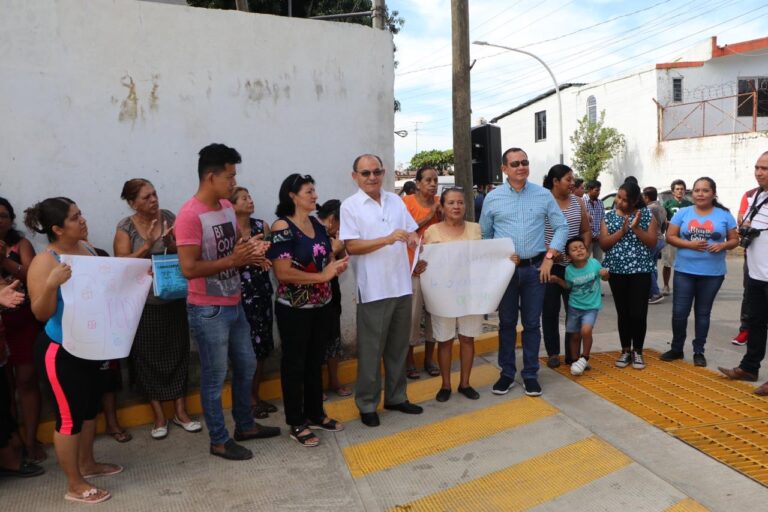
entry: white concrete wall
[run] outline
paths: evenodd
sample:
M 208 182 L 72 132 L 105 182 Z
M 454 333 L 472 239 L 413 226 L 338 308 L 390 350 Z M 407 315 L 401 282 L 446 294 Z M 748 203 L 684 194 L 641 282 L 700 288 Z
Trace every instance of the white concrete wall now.
M 111 251 L 115 225 L 129 210 L 119 197 L 124 180 L 136 177 L 150 178 L 158 189 L 162 207 L 176 211 L 197 189 L 197 150 L 214 141 L 235 147 L 244 156 L 237 181 L 250 189 L 256 203 L 256 215 L 272 222 L 280 183 L 292 171 L 314 175 L 320 199 L 343 198 L 356 190 L 349 174 L 354 156 L 367 151 L 381 155 L 388 169 L 393 169 L 393 58 L 391 34 L 363 26 L 124 0 L 51 0 L 44 2 L 5 0 L 0 21 L 0 194 L 8 198 L 19 213 L 35 202 L 52 195 L 68 195 L 79 204 L 88 220 L 92 243 Z M 344 278 L 345 302 L 351 306 L 352 275 Z M 346 307 L 345 326 L 350 331 L 354 307 Z M 32 239 L 39 248 L 45 241 L 38 235 Z

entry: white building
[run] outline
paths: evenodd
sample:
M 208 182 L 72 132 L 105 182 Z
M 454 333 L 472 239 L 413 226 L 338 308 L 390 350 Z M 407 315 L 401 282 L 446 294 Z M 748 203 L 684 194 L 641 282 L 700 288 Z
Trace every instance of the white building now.
M 743 192 L 754 186 L 753 167 L 758 156 L 768 148 L 768 37 L 719 47 L 715 36 L 671 62 L 656 64 L 653 68 L 588 84 L 561 84 L 564 161 L 569 164 L 572 153 L 570 138 L 584 114 L 595 120 L 605 110 L 605 123 L 624 134 L 627 142 L 625 150 L 600 177 L 604 193 L 613 190 L 629 175 L 635 175 L 642 186 L 656 186 L 660 191 L 668 188 L 673 179 L 681 178 L 690 186 L 697 177 L 709 176 L 717 182 L 719 199 L 731 209 L 735 209 Z M 492 119 L 501 128 L 502 148 L 517 146 L 525 149 L 531 161 L 531 180 L 540 183 L 544 173 L 559 160 L 558 117 L 556 97 L 553 89 Z

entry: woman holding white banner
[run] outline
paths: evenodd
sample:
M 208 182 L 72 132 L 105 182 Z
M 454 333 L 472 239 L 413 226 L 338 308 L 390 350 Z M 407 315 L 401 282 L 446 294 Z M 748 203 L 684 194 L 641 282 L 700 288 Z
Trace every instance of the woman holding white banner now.
M 67 478 L 68 484 L 65 500 L 87 503 L 99 503 L 112 497 L 108 491 L 93 486 L 86 478 L 113 475 L 124 471 L 120 465 L 97 463 L 92 452 L 96 427 L 95 420 L 101 397 L 101 387 L 99 383 L 99 369 L 101 361 L 83 359 L 70 354 L 63 346 L 62 317 L 64 308 L 60 287 L 72 277 L 72 268 L 61 261 L 61 255 L 96 256 L 85 242 L 88 232 L 86 222 L 76 204 L 68 198 L 57 197 L 46 199 L 25 211 L 25 224 L 30 230 L 47 235 L 50 245 L 33 259 L 28 272 L 28 286 L 32 311 L 38 320 L 47 324 L 36 340 L 35 355 L 39 370 L 45 376 L 54 397 L 53 403 L 56 419 L 56 429 L 53 436 L 58 461 Z
M 153 439 L 160 440 L 167 437 L 169 424 L 161 406 L 161 401 L 173 401 L 175 413 L 172 422 L 189 433 L 201 432 L 202 428 L 201 422 L 192 420 L 187 413 L 185 401 L 190 353 L 189 330 L 185 299 L 165 300 L 158 298 L 150 287 L 131 351 L 130 358 L 138 389 L 150 403 L 154 418 L 154 424 L 150 434 Z M 136 212 L 118 223 L 114 239 L 114 253 L 116 257 L 149 258 L 154 254 L 176 253 L 176 244 L 172 233 L 176 216 L 171 212 L 160 208 L 156 190 L 150 181 L 140 178 L 126 180 L 120 196 Z M 115 432 L 113 437 L 121 433 Z
M 447 318 L 432 314 L 432 326 L 434 337 L 438 344 L 438 359 L 442 381 L 442 385 L 436 396 L 437 401 L 444 402 L 449 399 L 452 391 L 450 377 L 451 369 L 452 347 L 458 324 L 458 334 L 460 345 L 460 381 L 457 391 L 470 399 L 476 400 L 481 395 L 468 384 L 474 357 L 474 338 L 482 333 L 483 315 L 468 315 L 457 318 Z M 422 243 L 427 244 L 481 239 L 481 231 L 478 223 L 464 221 L 465 210 L 464 191 L 456 186 L 443 191 L 439 200 L 442 208 L 444 220 L 429 227 L 424 234 Z

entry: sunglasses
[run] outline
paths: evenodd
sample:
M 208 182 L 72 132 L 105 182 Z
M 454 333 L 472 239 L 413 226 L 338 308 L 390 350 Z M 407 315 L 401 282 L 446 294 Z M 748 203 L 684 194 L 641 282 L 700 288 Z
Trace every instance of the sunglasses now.
M 507 164 L 509 167 L 516 168 L 522 165 L 527 167 L 530 163 L 529 160 L 525 159 L 523 160 L 515 161 L 511 161 Z
M 372 174 L 375 177 L 379 177 L 384 174 L 385 170 L 380 168 L 378 169 L 371 170 L 355 171 L 355 172 L 365 178 L 369 178 Z
M 296 174 L 293 179 L 291 184 L 291 188 L 294 188 L 296 186 L 297 182 L 301 182 L 301 184 L 306 183 L 314 183 L 312 176 L 308 174 L 304 175 Z

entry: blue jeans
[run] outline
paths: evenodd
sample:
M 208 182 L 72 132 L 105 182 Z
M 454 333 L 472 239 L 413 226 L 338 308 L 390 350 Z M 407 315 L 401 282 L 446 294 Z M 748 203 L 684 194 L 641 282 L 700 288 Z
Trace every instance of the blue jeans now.
M 656 246 L 652 252 L 652 258 L 654 269 L 651 275 L 651 282 L 649 294 L 649 298 L 660 295 L 660 290 L 658 284 L 658 273 L 657 269 L 658 265 L 658 257 L 662 250 L 665 245 L 665 241 L 662 239 L 658 240 Z
M 686 335 L 688 317 L 695 300 L 694 312 L 695 318 L 695 337 L 692 344 L 695 353 L 703 354 L 710 323 L 710 315 L 714 300 L 724 280 L 724 276 L 704 276 L 685 273 L 676 270 L 674 274 L 673 307 L 672 320 L 673 338 L 671 346 L 671 350 L 678 352 L 683 352 Z
M 227 371 L 227 360 L 231 360 L 232 370 L 232 413 L 237 431 L 247 431 L 254 428 L 254 421 L 251 412 L 251 385 L 256 366 L 256 362 L 250 336 L 250 327 L 241 305 L 231 306 L 202 306 L 187 304 L 187 311 L 191 335 L 198 344 L 201 369 L 200 393 L 205 422 L 208 429 L 211 443 L 215 445 L 223 444 L 230 439 L 225 423 L 221 399 L 222 391 Z
M 500 322 L 498 363 L 501 368 L 501 375 L 514 379 L 516 372 L 515 353 L 517 317 L 520 311 L 523 327 L 522 339 L 523 351 L 523 369 L 521 373 L 523 379 L 536 378 L 539 367 L 538 356 L 541 341 L 540 320 L 542 312 L 546 285 L 540 282 L 538 266 L 531 265 L 517 268 L 504 294 L 499 306 L 499 318 Z

